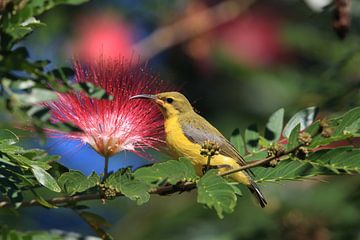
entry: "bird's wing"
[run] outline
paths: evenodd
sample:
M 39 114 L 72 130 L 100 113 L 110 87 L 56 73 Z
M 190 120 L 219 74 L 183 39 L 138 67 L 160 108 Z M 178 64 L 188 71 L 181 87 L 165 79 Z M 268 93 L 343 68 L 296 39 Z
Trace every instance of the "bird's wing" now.
M 192 116 L 184 119 L 180 119 L 181 128 L 185 136 L 191 141 L 198 144 L 202 145 L 206 141 L 210 141 L 219 145 L 220 149 L 220 154 L 230 157 L 238 161 L 239 165 L 245 165 L 246 163 L 243 158 L 235 148 L 216 128 L 212 126 L 209 122 L 199 115 Z

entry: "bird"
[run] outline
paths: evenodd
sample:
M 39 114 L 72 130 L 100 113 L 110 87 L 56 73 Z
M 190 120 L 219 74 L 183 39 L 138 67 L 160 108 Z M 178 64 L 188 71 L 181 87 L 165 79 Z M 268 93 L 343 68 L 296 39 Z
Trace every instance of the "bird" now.
M 245 165 L 246 163 L 244 159 L 232 144 L 212 125 L 204 118 L 200 114 L 196 113 L 188 99 L 182 94 L 178 92 L 164 92 L 156 94 L 140 94 L 130 97 L 130 99 L 146 99 L 151 100 L 156 103 L 159 107 L 164 119 L 165 140 L 168 147 L 173 156 L 178 157 L 185 157 L 191 161 L 198 175 L 203 175 L 204 171 L 204 166 L 210 165 L 210 167 L 218 169 L 219 174 Z M 265 207 L 267 203 L 264 196 L 252 177 L 251 171 L 247 169 L 229 175 L 233 180 L 245 185 L 249 188 L 258 201 L 261 207 Z M 218 146 L 217 153 L 211 157 L 210 162 L 208 157 L 201 153 L 204 145 L 212 143 Z

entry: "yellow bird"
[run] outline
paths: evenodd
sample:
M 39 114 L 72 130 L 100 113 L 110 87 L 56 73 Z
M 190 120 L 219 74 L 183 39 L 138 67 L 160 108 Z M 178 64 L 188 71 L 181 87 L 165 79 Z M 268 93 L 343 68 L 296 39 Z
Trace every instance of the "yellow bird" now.
M 201 155 L 201 151 L 203 144 L 207 141 L 215 144 L 219 146 L 219 153 L 211 158 L 210 166 L 219 167 L 219 174 L 229 170 L 234 169 L 246 164 L 246 163 L 235 148 L 223 135 L 204 118 L 196 113 L 190 103 L 185 96 L 178 92 L 165 92 L 154 95 L 146 94 L 142 94 L 131 97 L 131 99 L 139 98 L 152 100 L 159 106 L 164 118 L 164 125 L 166 138 L 166 142 L 172 154 L 178 157 L 185 157 L 189 159 L 196 169 L 198 175 L 203 175 L 202 171 L 208 162 L 208 157 Z M 247 186 L 257 199 L 261 207 L 265 207 L 267 203 L 259 188 L 250 176 L 250 170 L 245 170 L 234 173 L 230 175 L 232 179 Z

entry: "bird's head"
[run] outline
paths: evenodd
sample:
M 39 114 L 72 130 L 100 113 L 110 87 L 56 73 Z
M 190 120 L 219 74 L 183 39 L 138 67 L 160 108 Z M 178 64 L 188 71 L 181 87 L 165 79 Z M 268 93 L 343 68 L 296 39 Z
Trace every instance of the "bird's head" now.
M 164 93 L 154 94 L 155 95 L 149 94 L 142 94 L 133 96 L 129 99 L 148 99 L 154 101 L 160 108 L 165 117 L 170 117 L 175 116 L 189 112 L 193 111 L 193 109 L 190 103 L 184 95 L 178 92 L 162 92 Z

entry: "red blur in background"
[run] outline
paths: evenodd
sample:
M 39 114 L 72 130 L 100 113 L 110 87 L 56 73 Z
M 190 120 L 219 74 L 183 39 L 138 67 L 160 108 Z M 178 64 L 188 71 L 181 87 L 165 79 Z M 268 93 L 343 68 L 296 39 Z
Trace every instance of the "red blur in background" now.
M 97 14 L 94 13 L 90 15 L 80 17 L 75 26 L 75 38 L 72 47 L 76 57 L 84 61 L 96 61 L 101 57 L 106 59 L 110 58 L 115 59 L 120 58 L 130 59 L 134 55 L 133 44 L 133 34 L 132 27 L 117 16 L 103 13 Z

